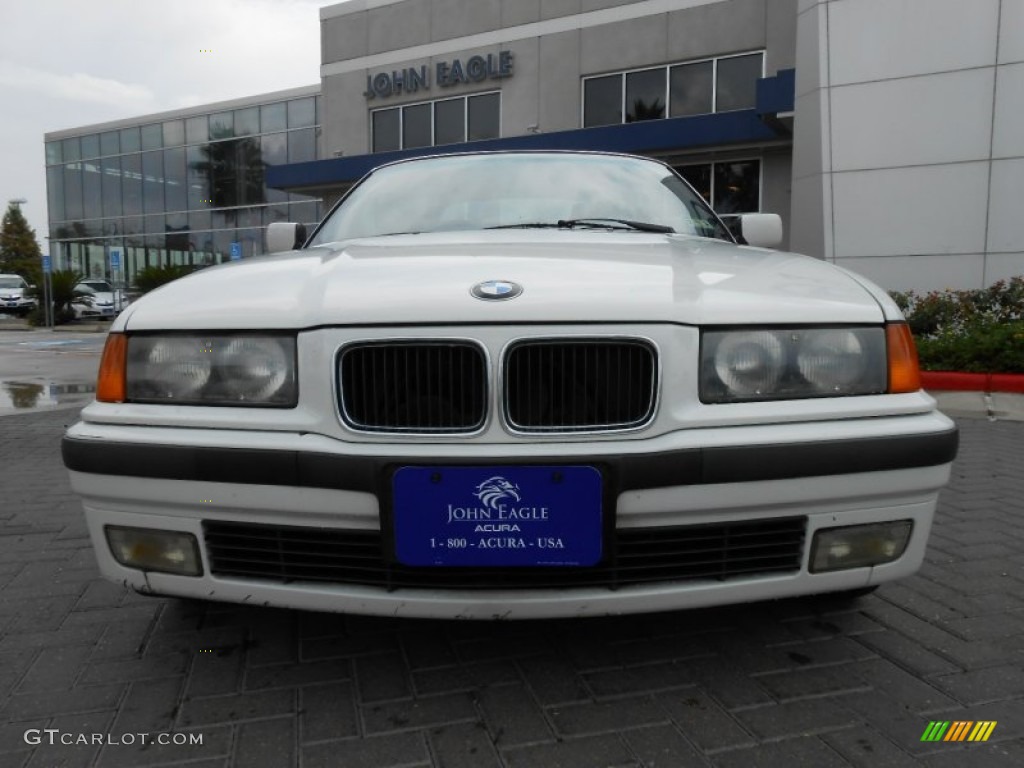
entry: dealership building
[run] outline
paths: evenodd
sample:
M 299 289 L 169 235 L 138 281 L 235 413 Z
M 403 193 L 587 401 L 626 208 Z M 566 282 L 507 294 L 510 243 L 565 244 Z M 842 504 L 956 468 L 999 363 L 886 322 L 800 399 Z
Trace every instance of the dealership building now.
M 57 263 L 91 275 L 109 275 L 112 251 L 128 282 L 146 265 L 214 263 L 261 254 L 263 229 L 272 221 L 314 222 L 362 175 L 383 162 L 428 153 L 507 149 L 587 149 L 655 156 L 676 168 L 721 213 L 761 211 L 780 214 L 786 230 L 784 247 L 851 268 L 892 289 L 978 288 L 1024 272 L 1024 0 L 577 0 L 352 0 L 320 9 L 322 62 L 319 85 L 46 134 L 50 250 Z

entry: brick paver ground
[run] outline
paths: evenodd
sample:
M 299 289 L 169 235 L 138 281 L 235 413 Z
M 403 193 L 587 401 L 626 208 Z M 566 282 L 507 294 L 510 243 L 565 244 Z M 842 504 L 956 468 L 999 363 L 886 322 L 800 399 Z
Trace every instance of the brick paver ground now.
M 951 486 L 944 494 L 926 565 L 919 574 L 853 603 L 816 599 L 622 618 L 516 623 L 469 623 L 381 619 L 141 598 L 99 578 L 78 507 L 59 459 L 58 439 L 74 410 L 0 418 L 0 766 L 147 766 L 151 765 L 382 768 L 389 766 L 517 767 L 678 766 L 1017 766 L 1024 765 L 1024 424 L 962 419 L 962 447 Z M 999 721 L 986 744 L 921 743 L 920 736 L 931 720 Z M 66 739 L 97 733 L 124 740 L 138 733 L 202 734 L 203 745 L 49 745 L 45 728 Z M 38 729 L 42 744 L 26 744 L 26 729 Z

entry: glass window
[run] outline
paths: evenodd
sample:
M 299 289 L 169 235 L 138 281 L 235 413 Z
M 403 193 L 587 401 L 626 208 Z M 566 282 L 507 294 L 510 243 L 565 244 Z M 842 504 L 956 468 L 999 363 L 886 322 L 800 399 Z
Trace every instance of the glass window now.
M 287 133 L 277 133 L 260 136 L 261 150 L 261 162 L 266 165 L 275 165 L 287 163 Z M 287 193 L 277 189 L 268 189 L 264 188 L 264 197 L 267 202 L 279 202 L 287 199 Z
M 212 226 L 214 230 L 232 229 L 235 225 L 235 209 L 231 208 L 216 208 L 212 210 Z
M 260 133 L 259 118 L 259 107 L 251 107 L 234 111 L 234 128 L 236 135 L 240 136 L 256 134 Z
M 57 141 L 49 142 L 45 143 L 46 163 L 49 165 L 62 163 L 61 142 Z
M 102 225 L 104 237 L 117 236 L 121 234 L 121 218 L 108 218 L 103 220 Z M 113 247 L 117 247 L 117 243 L 113 243 Z
M 589 127 L 622 123 L 622 75 L 591 78 L 584 81 L 584 127 Z
M 264 167 L 261 152 L 261 145 L 259 139 L 255 137 L 250 137 L 237 140 L 235 150 L 238 169 L 237 175 L 239 190 L 238 205 L 264 203 Z M 315 159 L 315 135 L 311 138 L 314 143 L 312 159 Z M 309 129 L 312 134 L 314 129 Z
M 235 233 L 233 229 L 217 231 L 213 233 L 213 245 L 214 257 L 217 263 L 221 263 L 230 259 L 230 247 L 231 243 L 235 238 Z
M 186 153 L 183 147 L 163 150 L 163 156 L 165 187 L 165 208 L 169 211 L 177 211 L 186 209 L 188 205 L 186 167 Z
M 264 105 L 260 107 L 260 116 L 261 132 L 266 133 L 280 131 L 287 129 L 287 116 L 285 103 L 278 103 L 276 104 Z
M 188 209 L 206 208 L 210 205 L 209 201 L 210 197 L 208 181 L 205 172 L 205 157 L 204 150 L 206 145 L 192 145 L 185 148 L 186 160 L 186 170 L 188 190 L 187 197 L 187 205 Z
M 141 126 L 141 145 L 143 150 L 151 150 L 162 148 L 163 135 L 162 126 L 159 124 Z
M 292 203 L 289 207 L 289 221 L 310 224 L 317 224 L 317 210 L 315 202 L 302 202 L 300 203 Z
M 202 230 L 207 230 L 212 228 L 212 216 L 210 210 L 201 210 L 197 211 L 189 211 L 188 218 L 189 229 L 193 231 Z
M 163 233 L 165 230 L 165 216 L 162 214 L 152 214 L 144 216 L 144 231 L 148 234 L 154 234 Z
M 400 110 L 398 108 L 373 111 L 372 116 L 372 152 L 378 152 L 396 150 L 400 148 L 399 121 Z
M 465 142 L 465 100 L 461 98 L 456 99 L 441 100 L 434 103 L 434 144 L 438 145 Z
M 100 165 L 98 160 L 86 161 L 81 164 L 83 185 L 83 211 L 85 218 L 89 219 L 102 217 L 101 195 L 102 179 Z
M 234 136 L 233 113 L 228 112 L 214 114 L 209 116 L 209 122 L 210 140 L 214 140 L 229 138 Z
M 713 75 L 714 65 L 712 61 L 706 61 L 672 67 L 670 71 L 670 113 L 672 117 L 711 113 L 713 109 Z
M 496 138 L 500 137 L 500 94 L 494 93 L 469 97 L 467 106 L 468 114 L 468 141 Z
M 78 137 L 72 137 L 74 138 L 64 139 L 62 143 L 62 154 L 65 162 L 72 162 L 81 159 L 81 151 L 80 142 Z
M 287 118 L 288 128 L 305 128 L 315 125 L 316 110 L 315 109 L 315 101 L 313 97 L 295 100 L 287 102 Z
M 47 168 L 46 172 L 47 182 L 47 194 L 49 218 L 52 221 L 61 221 L 65 219 L 64 206 L 63 173 L 63 169 L 59 166 Z
M 126 153 L 139 151 L 141 147 L 140 132 L 139 127 L 132 127 L 119 130 L 121 151 Z
M 144 203 L 143 212 L 148 213 L 161 213 L 164 209 L 164 191 L 162 153 L 158 151 L 142 152 L 143 198 Z
M 757 212 L 760 208 L 760 160 L 726 163 L 714 163 L 714 179 L 713 206 L 716 212 L 721 214 Z
M 427 103 L 403 108 L 402 121 L 402 147 L 406 149 L 428 146 L 432 145 L 432 125 L 431 104 Z
M 126 216 L 134 216 L 142 213 L 142 173 L 141 154 L 130 154 L 122 157 L 122 187 L 123 209 Z
M 206 143 L 209 139 L 208 119 L 206 115 L 189 118 L 185 121 L 186 140 L 188 144 Z
M 276 222 L 288 222 L 288 205 L 284 203 L 266 206 L 263 210 L 263 226 L 265 227 L 271 223 Z
M 752 108 L 756 106 L 756 82 L 762 75 L 762 53 L 719 59 L 717 63 L 716 112 Z
M 288 162 L 293 163 L 310 161 L 316 159 L 316 140 L 315 129 L 311 128 L 307 129 L 291 131 L 287 132 L 288 142 Z
M 95 134 L 81 137 L 81 158 L 94 158 L 100 156 L 100 149 L 99 136 Z
M 102 178 L 102 211 L 104 216 L 120 216 L 122 211 L 121 164 L 121 157 L 108 157 L 101 160 Z
M 686 180 L 701 196 L 706 201 L 710 201 L 711 197 L 711 164 L 702 164 L 698 165 L 691 165 L 675 168 Z
M 123 233 L 126 235 L 137 235 L 142 233 L 143 220 L 141 216 L 132 216 L 130 217 L 125 217 L 121 220 Z
M 101 154 L 105 156 L 120 154 L 120 146 L 119 135 L 117 131 L 111 131 L 100 134 Z
M 65 212 L 67 220 L 83 219 L 82 183 L 81 163 L 69 163 L 64 166 L 64 178 Z M 65 145 L 65 153 L 67 148 Z
M 257 207 L 241 208 L 237 213 L 236 221 L 239 227 L 259 227 L 261 224 L 261 208 Z
M 163 147 L 176 147 L 185 144 L 185 128 L 183 120 L 173 120 L 162 123 Z
M 266 134 L 260 138 L 262 159 L 264 163 L 271 165 L 283 164 L 287 163 L 287 133 Z
M 666 72 L 665 67 L 629 73 L 626 76 L 626 93 L 625 98 L 626 122 L 633 122 L 664 118 L 666 113 Z

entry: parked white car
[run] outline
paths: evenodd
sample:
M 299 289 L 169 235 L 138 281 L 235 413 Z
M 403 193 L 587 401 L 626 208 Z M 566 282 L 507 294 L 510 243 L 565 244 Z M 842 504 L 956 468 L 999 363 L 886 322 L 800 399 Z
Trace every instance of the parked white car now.
M 130 301 L 121 292 L 116 290 L 107 280 L 100 278 L 90 278 L 77 283 L 74 289 L 76 297 L 71 306 L 77 319 L 92 318 L 112 319 L 129 305 Z
M 883 290 L 854 274 L 813 258 L 753 246 L 779 240 L 778 217 L 745 215 L 739 225 L 749 246 L 738 246 L 712 211 L 670 167 L 651 159 L 587 153 L 479 153 L 402 161 L 374 170 L 346 195 L 304 245 L 292 225 L 272 226 L 267 239 L 289 251 L 204 270 L 145 295 L 114 321 L 103 357 L 96 398 L 64 438 L 63 456 L 83 505 L 102 573 L 141 592 L 329 611 L 426 617 L 527 618 L 644 612 L 867 588 L 914 573 L 922 562 L 939 491 L 947 483 L 958 431 L 920 388 L 914 343 L 898 309 Z
M 17 274 L 0 274 L 0 312 L 21 315 L 26 315 L 37 306 L 37 300 L 29 295 L 30 287 L 23 277 Z

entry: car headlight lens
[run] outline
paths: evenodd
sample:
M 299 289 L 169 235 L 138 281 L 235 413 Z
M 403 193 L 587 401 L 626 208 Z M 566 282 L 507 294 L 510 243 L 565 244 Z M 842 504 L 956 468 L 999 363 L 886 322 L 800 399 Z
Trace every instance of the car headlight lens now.
M 776 333 L 762 331 L 754 331 L 726 335 L 719 341 L 713 360 L 714 370 L 720 381 L 731 391 L 740 396 L 755 396 L 774 390 L 783 371 L 784 357 L 783 344 Z
M 293 407 L 297 401 L 296 350 L 295 336 L 257 335 L 193 335 L 128 336 L 126 375 L 126 400 L 136 402 L 208 405 L 235 405 Z
M 864 328 L 808 328 L 704 331 L 702 339 L 700 396 L 703 403 L 712 403 L 873 394 L 886 392 L 888 372 L 885 329 L 880 327 Z

